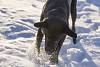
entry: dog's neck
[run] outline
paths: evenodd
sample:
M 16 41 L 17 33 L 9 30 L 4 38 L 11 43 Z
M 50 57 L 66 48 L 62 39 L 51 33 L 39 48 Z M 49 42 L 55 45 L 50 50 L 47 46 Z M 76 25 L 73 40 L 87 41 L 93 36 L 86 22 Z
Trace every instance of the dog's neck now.
M 65 13 L 63 8 L 60 7 L 56 9 L 53 9 L 47 13 L 45 17 L 52 17 L 57 18 L 61 18 L 65 20 L 67 20 L 66 15 L 66 13 Z

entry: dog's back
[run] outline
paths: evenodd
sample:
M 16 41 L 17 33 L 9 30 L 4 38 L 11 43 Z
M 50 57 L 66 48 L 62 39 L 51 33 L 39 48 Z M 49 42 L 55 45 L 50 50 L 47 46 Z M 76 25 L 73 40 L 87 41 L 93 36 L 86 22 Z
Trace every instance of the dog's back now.
M 46 4 L 44 5 L 43 10 L 42 12 L 44 16 L 44 19 L 46 16 L 49 13 L 51 12 L 51 14 L 48 15 L 53 15 L 53 14 L 57 14 L 58 15 L 57 13 L 57 9 L 59 14 L 64 13 L 62 15 L 64 14 L 66 16 L 67 19 L 69 17 L 69 5 L 67 0 L 47 0 Z M 55 9 L 56 11 L 54 11 Z M 56 13 L 54 13 L 54 12 L 56 12 Z M 53 11 L 53 12 L 52 11 Z M 53 14 L 52 14 L 53 13 Z M 56 15 L 55 16 L 56 16 Z M 60 15 L 61 16 L 61 15 Z M 64 18 L 64 17 L 63 18 Z

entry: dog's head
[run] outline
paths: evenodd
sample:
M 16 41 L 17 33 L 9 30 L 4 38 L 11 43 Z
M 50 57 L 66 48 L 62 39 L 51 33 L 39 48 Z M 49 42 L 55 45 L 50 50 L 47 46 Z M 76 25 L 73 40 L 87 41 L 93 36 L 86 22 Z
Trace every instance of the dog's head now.
M 53 52 L 53 50 L 51 50 L 51 49 L 49 50 L 49 48 L 53 48 L 54 47 L 55 50 L 55 47 L 58 43 L 65 35 L 68 35 L 75 38 L 77 37 L 77 34 L 73 32 L 72 30 L 69 28 L 69 26 L 66 24 L 66 22 L 60 19 L 57 18 L 46 18 L 46 19 L 44 19 L 43 21 L 34 24 L 35 27 L 41 28 L 43 33 L 46 36 L 47 39 L 46 40 L 47 40 L 47 43 L 48 44 L 46 48 L 48 48 L 47 51 L 49 51 L 50 52 L 50 50 L 51 50 L 51 54 Z M 49 47 L 49 48 L 48 47 Z
M 57 18 L 47 18 L 42 21 L 34 24 L 35 27 L 43 29 L 43 33 L 50 39 L 51 38 L 55 38 L 53 39 L 59 38 L 59 37 L 61 34 L 65 34 L 71 37 L 77 38 L 77 34 L 72 31 L 66 23 L 66 22 Z M 44 30 L 45 30 L 45 31 L 44 32 Z

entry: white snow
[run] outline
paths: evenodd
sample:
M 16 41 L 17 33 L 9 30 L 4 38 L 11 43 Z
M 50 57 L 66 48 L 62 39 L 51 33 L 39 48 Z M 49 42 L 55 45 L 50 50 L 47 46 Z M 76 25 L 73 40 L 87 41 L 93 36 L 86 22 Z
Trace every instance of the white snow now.
M 61 49 L 59 56 L 59 63 L 56 65 L 50 65 L 48 61 L 49 56 L 47 56 L 44 50 L 44 40 L 43 40 L 41 48 L 41 53 L 40 57 L 37 57 L 36 54 L 34 46 L 35 38 L 37 32 L 37 28 L 34 27 L 34 23 L 38 22 L 39 20 L 43 5 L 44 5 L 45 1 L 46 0 L 0 0 L 0 67 L 100 67 L 100 18 L 100 0 L 78 0 L 77 7 L 77 14 L 76 29 L 78 36 L 78 42 L 77 44 L 73 44 L 72 42 L 72 38 L 68 37 L 66 37 L 66 39 Z

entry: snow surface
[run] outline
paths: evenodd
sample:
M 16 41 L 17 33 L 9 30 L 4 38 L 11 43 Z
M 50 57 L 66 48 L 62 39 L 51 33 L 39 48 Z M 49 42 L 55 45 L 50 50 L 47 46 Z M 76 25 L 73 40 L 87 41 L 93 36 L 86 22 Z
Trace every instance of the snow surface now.
M 77 10 L 78 14 L 77 17 L 76 26 L 78 37 L 78 41 L 80 41 L 76 44 L 74 44 L 73 45 L 72 40 L 70 37 L 66 37 L 66 39 L 61 49 L 59 57 L 59 63 L 56 65 L 50 65 L 48 62 L 48 57 L 50 57 L 46 55 L 44 51 L 44 39 L 41 48 L 41 53 L 40 57 L 37 57 L 34 48 L 35 36 L 37 32 L 37 28 L 34 27 L 34 23 L 38 22 L 39 20 L 42 8 L 45 2 L 45 0 L 0 0 L 0 67 L 100 67 L 100 18 L 100 0 L 78 0 L 77 6 Z M 37 61 L 40 60 L 41 60 L 41 62 Z M 41 59 L 42 57 L 42 61 Z

